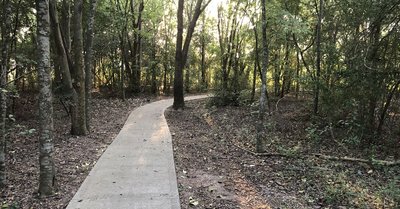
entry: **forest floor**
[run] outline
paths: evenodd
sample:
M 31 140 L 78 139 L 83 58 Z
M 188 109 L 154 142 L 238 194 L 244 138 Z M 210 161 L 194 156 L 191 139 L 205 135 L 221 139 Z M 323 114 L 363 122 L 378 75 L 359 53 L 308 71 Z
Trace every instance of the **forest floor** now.
M 364 163 L 326 160 L 311 154 L 319 153 L 335 157 L 348 157 L 369 159 L 373 155 L 384 160 L 393 161 L 398 150 L 398 146 L 392 150 L 384 153 L 375 148 L 376 152 L 366 152 L 352 146 L 348 146 L 349 141 L 336 139 L 330 135 L 330 131 L 320 132 L 311 125 L 311 115 L 307 107 L 311 106 L 307 101 L 290 98 L 285 98 L 279 102 L 279 111 L 268 117 L 267 125 L 268 133 L 264 136 L 268 141 L 268 151 L 272 153 L 280 153 L 285 156 L 258 156 L 250 151 L 255 151 L 254 142 L 256 136 L 255 125 L 257 120 L 256 107 L 240 106 L 217 107 L 208 105 L 207 100 L 186 102 L 187 108 L 183 111 L 166 110 L 166 115 L 173 138 L 175 161 L 182 209 L 199 208 L 233 209 L 238 208 L 254 209 L 271 208 L 330 208 L 335 209 L 358 208 L 400 208 L 400 166 L 381 166 Z M 332 131 L 339 136 L 340 128 Z
M 193 208 L 210 208 L 227 209 L 244 208 L 248 209 L 263 208 L 398 208 L 400 193 L 400 167 L 374 166 L 363 163 L 332 161 L 316 158 L 302 158 L 302 154 L 319 153 L 329 155 L 368 158 L 371 154 L 346 147 L 334 140 L 314 137 L 310 140 L 310 133 L 314 133 L 314 129 L 309 129 L 311 120 L 306 102 L 284 99 L 279 103 L 279 114 L 274 114 L 267 124 L 270 130 L 267 137 L 270 141 L 269 151 L 283 153 L 288 157 L 265 157 L 253 155 L 249 150 L 254 151 L 255 125 L 256 118 L 255 109 L 247 107 L 209 107 L 206 100 L 187 102 L 187 108 L 183 111 L 168 110 L 166 114 L 173 137 L 175 159 L 182 209 Z M 55 131 L 55 160 L 57 176 L 57 194 L 50 198 L 38 199 L 37 193 L 39 169 L 38 164 L 38 128 L 36 107 L 37 103 L 36 98 L 24 95 L 15 103 L 14 116 L 7 122 L 9 130 L 7 137 L 7 187 L 1 191 L 0 204 L 1 208 L 64 208 L 78 189 L 99 157 L 120 131 L 130 111 L 137 107 L 158 99 L 145 97 L 123 100 L 110 98 L 94 98 L 91 104 L 92 114 L 92 129 L 90 134 L 83 137 L 71 136 L 69 132 L 70 127 L 69 118 L 60 103 L 55 101 L 54 123 Z M 386 160 L 392 160 L 392 153 L 387 153 L 376 156 Z
M 11 120 L 7 120 L 8 125 L 6 165 L 7 171 L 7 187 L 1 191 L 0 204 L 0 208 L 5 209 L 15 209 L 19 208 L 34 209 L 50 208 L 53 209 L 66 207 L 98 159 L 107 147 L 113 140 L 119 132 L 124 124 L 130 112 L 137 107 L 158 99 L 159 98 L 143 97 L 124 100 L 113 98 L 104 98 L 94 97 L 91 103 L 91 132 L 86 136 L 72 136 L 70 133 L 70 124 L 69 117 L 61 104 L 58 100 L 54 100 L 54 121 L 55 133 L 54 140 L 55 150 L 54 157 L 56 168 L 56 177 L 57 193 L 52 197 L 41 199 L 37 196 L 39 172 L 38 153 L 38 129 L 37 112 L 32 110 L 37 110 L 37 101 L 34 97 L 27 95 L 22 95 L 16 102 L 14 108 L 14 115 Z

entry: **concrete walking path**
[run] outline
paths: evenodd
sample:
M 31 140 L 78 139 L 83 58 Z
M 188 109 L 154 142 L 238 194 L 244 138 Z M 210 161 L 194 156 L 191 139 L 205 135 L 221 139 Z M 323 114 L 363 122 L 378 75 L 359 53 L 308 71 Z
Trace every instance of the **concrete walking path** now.
M 67 209 L 144 209 L 180 209 L 179 197 L 173 155 L 171 135 L 164 114 L 165 109 L 172 105 L 173 99 L 168 99 L 155 102 L 138 108 L 131 113 L 122 129 L 118 135 L 102 155 L 85 180 L 67 207 Z M 187 100 L 204 98 L 207 96 L 192 96 L 184 99 Z

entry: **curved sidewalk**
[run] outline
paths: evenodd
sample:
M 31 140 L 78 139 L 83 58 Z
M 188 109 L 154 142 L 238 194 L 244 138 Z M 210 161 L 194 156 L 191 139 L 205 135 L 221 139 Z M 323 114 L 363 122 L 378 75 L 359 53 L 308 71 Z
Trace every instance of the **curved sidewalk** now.
M 179 199 L 173 155 L 171 135 L 164 114 L 165 109 L 172 105 L 173 99 L 168 99 L 155 102 L 138 108 L 131 113 L 122 129 L 118 135 L 99 159 L 67 207 L 67 209 L 109 209 L 113 208 L 124 209 L 180 209 Z M 188 100 L 204 98 L 207 96 L 192 96 L 184 99 Z

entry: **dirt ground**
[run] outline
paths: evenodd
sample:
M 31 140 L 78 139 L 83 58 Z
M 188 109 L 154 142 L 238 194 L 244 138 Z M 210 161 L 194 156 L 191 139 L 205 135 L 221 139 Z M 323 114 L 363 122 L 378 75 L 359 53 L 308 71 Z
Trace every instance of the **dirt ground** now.
M 328 139 L 310 139 L 310 131 L 305 131 L 310 125 L 310 117 L 306 110 L 304 101 L 282 100 L 280 104 L 279 113 L 265 124 L 269 131 L 265 136 L 269 141 L 268 151 L 283 153 L 288 157 L 266 157 L 256 156 L 246 150 L 254 151 L 255 125 L 256 118 L 255 109 L 247 107 L 226 107 L 222 108 L 208 107 L 206 100 L 187 102 L 187 108 L 183 111 L 168 110 L 166 114 L 173 136 L 176 167 L 182 208 L 250 209 L 265 208 L 399 208 L 400 186 L 400 167 L 374 166 L 367 164 L 324 160 L 317 158 L 301 158 L 302 154 L 317 153 L 355 157 L 368 157 L 368 153 L 347 148 Z M 57 194 L 52 197 L 41 199 L 37 198 L 38 176 L 38 143 L 37 122 L 36 101 L 34 97 L 22 96 L 15 105 L 13 116 L 7 122 L 9 130 L 7 137 L 7 187 L 1 191 L 0 203 L 3 208 L 64 208 L 77 190 L 99 157 L 121 129 L 130 111 L 139 106 L 155 100 L 144 97 L 126 100 L 94 98 L 91 104 L 92 110 L 92 129 L 90 134 L 84 137 L 70 136 L 69 131 L 70 126 L 68 116 L 59 102 L 55 100 L 55 161 L 57 169 Z M 391 160 L 391 153 L 379 156 L 386 160 Z
M 130 112 L 135 108 L 154 100 L 145 97 L 123 100 L 112 98 L 94 98 L 91 103 L 92 116 L 91 123 L 91 131 L 89 135 L 85 136 L 74 136 L 70 135 L 70 125 L 69 118 L 63 107 L 59 101 L 55 100 L 54 122 L 55 132 L 54 142 L 55 148 L 54 158 L 56 167 L 56 177 L 57 193 L 52 197 L 41 199 L 37 197 L 39 171 L 38 162 L 38 132 L 37 113 L 31 110 L 36 110 L 37 102 L 35 97 L 25 95 L 18 99 L 14 107 L 14 115 L 15 123 L 10 120 L 7 121 L 9 132 L 7 136 L 7 162 L 6 166 L 7 170 L 7 187 L 1 191 L 0 205 L 2 209 L 15 208 L 37 209 L 48 208 L 54 209 L 59 208 L 65 208 L 82 183 L 97 160 L 119 132 Z
M 302 157 L 317 153 L 333 156 L 342 156 L 367 158 L 370 154 L 329 138 L 329 134 L 318 134 L 319 138 L 311 136 L 314 132 L 310 127 L 310 115 L 305 101 L 298 101 L 290 98 L 280 101 L 278 111 L 269 117 L 265 125 L 268 133 L 264 135 L 268 142 L 268 152 L 275 153 L 281 153 L 287 157 L 273 156 L 257 156 L 253 154 L 256 135 L 255 126 L 257 119 L 256 109 L 247 106 L 241 107 L 209 107 L 207 100 L 186 102 L 187 108 L 183 111 L 167 110 L 166 115 L 173 138 L 175 161 L 182 209 L 197 208 L 235 209 L 290 208 L 330 208 L 334 209 L 357 208 L 400 208 L 400 167 L 379 166 L 366 163 L 334 161 L 322 159 L 317 157 Z M 385 160 L 392 160 L 391 152 L 381 156 Z

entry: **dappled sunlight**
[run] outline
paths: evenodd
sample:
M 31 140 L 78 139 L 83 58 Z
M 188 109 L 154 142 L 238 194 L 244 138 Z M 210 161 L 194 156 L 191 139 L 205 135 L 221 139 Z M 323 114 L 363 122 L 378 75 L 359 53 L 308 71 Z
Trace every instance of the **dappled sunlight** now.
M 272 209 L 272 207 L 270 206 L 262 195 L 251 183 L 244 179 L 240 177 L 236 177 L 234 180 L 235 184 L 234 186 L 235 188 L 237 199 L 240 205 L 240 209 L 248 209 L 250 205 L 252 209 Z
M 367 206 L 371 205 L 377 208 L 384 208 L 388 206 L 392 207 L 396 206 L 394 200 L 387 196 L 385 196 L 385 190 L 388 190 L 388 185 L 383 185 L 379 186 L 379 189 L 371 191 L 367 186 L 370 182 L 365 181 L 361 179 L 357 179 L 352 178 L 350 174 L 346 172 L 340 172 L 334 176 L 328 175 L 324 175 L 325 181 L 325 188 L 323 188 L 324 191 L 325 199 L 329 202 L 337 204 L 342 203 L 340 204 L 346 205 L 346 203 L 350 203 L 354 205 L 369 207 Z M 367 171 L 372 175 L 372 170 Z

